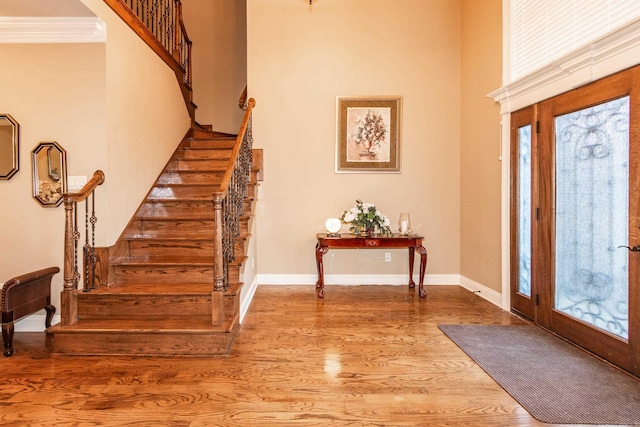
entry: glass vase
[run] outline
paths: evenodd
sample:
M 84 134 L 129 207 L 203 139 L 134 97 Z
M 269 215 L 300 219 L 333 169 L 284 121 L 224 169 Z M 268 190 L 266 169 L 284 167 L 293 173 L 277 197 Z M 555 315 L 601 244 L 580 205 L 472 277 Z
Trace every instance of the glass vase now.
M 410 216 L 408 212 L 404 212 L 400 214 L 398 222 L 398 226 L 399 234 L 402 235 L 409 235 L 410 233 L 411 228 L 410 221 Z

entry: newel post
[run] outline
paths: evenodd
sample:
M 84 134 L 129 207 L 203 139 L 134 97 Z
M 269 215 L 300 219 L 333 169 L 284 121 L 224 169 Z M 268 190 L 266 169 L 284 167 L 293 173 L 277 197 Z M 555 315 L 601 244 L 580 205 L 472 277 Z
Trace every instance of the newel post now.
M 225 193 L 219 192 L 213 194 L 214 220 L 214 243 L 213 264 L 214 280 L 212 296 L 212 325 L 224 325 L 224 303 L 223 299 L 224 295 L 225 275 L 223 252 L 223 205 Z
M 61 324 L 66 326 L 76 323 L 77 319 L 77 278 L 75 268 L 75 252 L 74 207 L 75 201 L 67 194 L 63 195 L 65 215 L 65 231 L 64 254 L 64 266 L 63 270 L 64 280 L 63 291 L 61 297 Z
M 223 291 L 225 283 L 224 270 L 223 247 L 223 209 L 224 193 L 214 193 L 213 197 L 214 213 L 214 284 L 214 291 Z

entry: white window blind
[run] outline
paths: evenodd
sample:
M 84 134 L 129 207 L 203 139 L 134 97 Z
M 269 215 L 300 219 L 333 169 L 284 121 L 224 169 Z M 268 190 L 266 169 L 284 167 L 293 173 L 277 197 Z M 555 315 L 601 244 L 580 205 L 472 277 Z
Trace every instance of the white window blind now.
M 509 26 L 510 38 L 509 42 L 510 50 L 509 55 L 510 81 L 516 80 L 568 53 L 587 44 L 635 19 L 640 17 L 640 0 L 510 0 L 510 21 Z

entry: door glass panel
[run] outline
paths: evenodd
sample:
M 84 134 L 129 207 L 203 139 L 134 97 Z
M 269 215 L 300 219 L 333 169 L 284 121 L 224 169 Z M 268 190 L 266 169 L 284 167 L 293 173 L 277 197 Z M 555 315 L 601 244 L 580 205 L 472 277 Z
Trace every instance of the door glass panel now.
M 628 244 L 628 210 L 629 150 L 629 96 L 561 116 L 555 118 L 556 160 L 556 236 L 555 309 L 625 339 L 628 339 L 628 252 L 617 247 Z
M 523 126 L 518 129 L 518 241 L 518 293 L 531 297 L 531 125 Z

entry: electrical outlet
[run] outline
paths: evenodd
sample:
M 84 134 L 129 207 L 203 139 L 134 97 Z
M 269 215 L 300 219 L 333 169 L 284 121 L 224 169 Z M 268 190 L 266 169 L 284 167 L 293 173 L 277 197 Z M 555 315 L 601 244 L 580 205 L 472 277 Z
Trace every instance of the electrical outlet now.
M 391 260 L 391 253 L 389 252 L 385 252 L 385 262 L 390 262 Z

